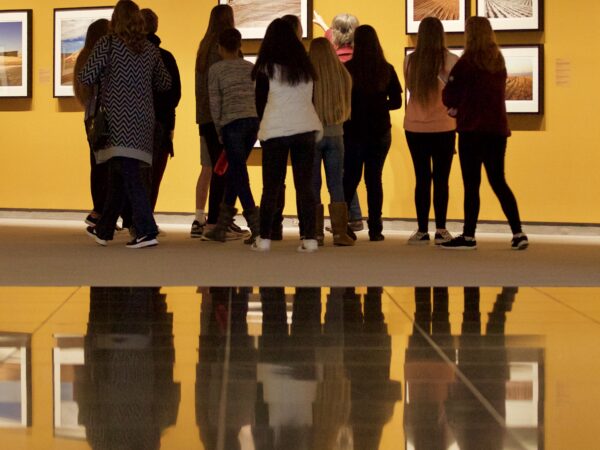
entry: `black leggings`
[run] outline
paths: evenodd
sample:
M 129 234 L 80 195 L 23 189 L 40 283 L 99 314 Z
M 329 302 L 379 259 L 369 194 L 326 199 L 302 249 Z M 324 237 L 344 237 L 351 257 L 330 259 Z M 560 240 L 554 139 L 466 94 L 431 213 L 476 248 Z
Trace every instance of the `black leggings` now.
M 465 192 L 464 203 L 464 211 L 465 219 L 463 233 L 466 236 L 474 237 L 480 206 L 479 188 L 481 181 L 481 166 L 484 166 L 491 186 L 501 205 L 503 212 L 507 218 L 513 234 L 520 233 L 522 229 L 517 203 L 514 195 L 505 180 L 504 167 L 507 138 L 496 134 L 471 132 L 459 133 L 459 156 Z
M 418 133 L 406 131 L 406 138 L 413 162 L 416 178 L 416 184 L 414 197 L 418 222 L 418 231 L 427 233 L 431 200 L 431 188 L 432 180 L 434 185 L 433 202 L 437 229 L 445 229 L 448 205 L 449 193 L 448 183 L 455 146 L 456 136 L 455 131 L 430 133 Z

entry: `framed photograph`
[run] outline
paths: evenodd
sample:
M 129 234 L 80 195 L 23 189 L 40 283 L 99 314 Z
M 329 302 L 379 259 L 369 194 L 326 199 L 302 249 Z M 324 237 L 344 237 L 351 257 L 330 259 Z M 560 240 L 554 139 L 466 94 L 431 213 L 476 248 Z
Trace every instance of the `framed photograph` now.
M 477 0 L 476 5 L 476 15 L 488 18 L 490 21 L 494 30 L 501 31 L 539 31 L 543 30 L 543 0 Z
M 0 98 L 30 98 L 32 93 L 32 10 L 6 10 L 0 12 Z
M 424 18 L 432 16 L 441 20 L 446 33 L 457 33 L 464 32 L 465 28 L 465 23 L 470 11 L 470 1 L 464 0 L 406 0 L 405 6 L 406 18 L 406 34 L 416 34 L 420 23 Z
M 539 114 L 543 114 L 543 76 L 544 72 L 543 55 L 543 45 L 516 45 L 514 46 L 502 46 L 501 50 L 505 58 L 508 75 L 506 90 L 506 104 L 508 113 L 516 113 Z
M 25 428 L 31 426 L 32 412 L 32 406 L 31 395 L 32 391 L 31 368 L 31 335 L 22 333 L 0 333 L 0 428 Z
M 518 114 L 543 114 L 543 76 L 544 72 L 543 55 L 543 45 L 515 45 L 500 47 L 505 60 L 508 74 L 506 90 L 506 103 L 507 113 Z M 460 57 L 465 49 L 459 47 L 449 47 L 450 51 Z M 405 58 L 414 51 L 414 47 L 406 47 L 405 52 Z M 408 101 L 409 93 L 407 92 L 405 101 Z
M 84 8 L 54 9 L 54 16 L 54 97 L 70 97 L 74 96 L 73 88 L 74 66 L 78 55 L 84 45 L 88 27 L 95 21 L 102 18 L 110 20 L 112 15 L 113 7 L 95 7 L 93 8 Z
M 227 4 L 233 7 L 236 27 L 241 33 L 243 39 L 262 39 L 268 26 L 274 19 L 279 18 L 285 15 L 294 15 L 299 17 L 301 21 L 303 33 L 302 38 L 312 38 L 312 10 L 313 12 L 312 0 L 219 0 L 219 4 Z

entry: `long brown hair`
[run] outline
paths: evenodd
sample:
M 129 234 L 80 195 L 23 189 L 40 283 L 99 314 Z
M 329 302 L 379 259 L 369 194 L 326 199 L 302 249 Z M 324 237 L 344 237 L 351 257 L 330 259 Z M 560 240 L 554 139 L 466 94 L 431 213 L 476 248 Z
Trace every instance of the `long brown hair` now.
M 134 2 L 129 0 L 126 1 L 120 0 L 115 6 L 112 16 L 111 23 L 111 33 L 122 39 L 128 48 L 137 53 L 141 53 L 147 40 L 145 29 L 145 24 L 140 12 L 138 5 Z
M 197 53 L 195 69 L 197 73 L 203 70 L 208 70 L 208 58 L 211 47 L 212 48 L 217 44 L 220 33 L 226 29 L 235 27 L 233 9 L 230 5 L 216 5 L 211 11 L 208 25 L 204 36 L 200 43 Z
M 480 69 L 495 73 L 505 69 L 505 60 L 496 41 L 494 32 L 488 19 L 484 17 L 472 16 L 467 20 L 465 29 L 466 39 L 465 51 L 463 57 Z
M 390 80 L 391 74 L 389 64 L 386 59 L 375 29 L 369 25 L 361 25 L 355 30 L 354 39 L 354 49 L 353 58 L 347 63 L 353 79 L 353 83 L 355 87 L 368 92 L 379 92 L 385 90 Z
M 337 56 L 333 47 L 328 39 L 320 37 L 313 40 L 310 45 L 309 56 L 314 68 L 317 77 L 314 83 L 313 102 L 317 113 L 324 126 L 339 124 L 349 119 L 351 110 L 351 100 L 352 78 Z
M 418 31 L 417 44 L 414 52 L 409 55 L 408 59 L 406 83 L 413 100 L 422 105 L 428 105 L 434 98 L 438 91 L 439 85 L 438 76 L 445 64 L 446 53 L 444 29 L 440 20 L 433 17 L 428 17 L 421 21 Z
M 89 26 L 87 30 L 84 46 L 79 53 L 76 60 L 74 68 L 74 80 L 73 85 L 75 96 L 79 102 L 83 105 L 87 102 L 89 95 L 89 89 L 86 89 L 78 80 L 77 74 L 79 73 L 87 61 L 95 45 L 100 38 L 108 34 L 109 30 L 109 21 L 106 19 L 98 19 Z

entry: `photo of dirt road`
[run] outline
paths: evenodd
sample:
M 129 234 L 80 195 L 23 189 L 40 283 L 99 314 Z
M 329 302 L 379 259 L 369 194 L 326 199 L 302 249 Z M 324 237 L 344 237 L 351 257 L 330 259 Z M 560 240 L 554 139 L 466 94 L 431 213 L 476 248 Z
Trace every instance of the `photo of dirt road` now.
M 485 0 L 485 17 L 492 19 L 532 18 L 533 16 L 533 0 Z
M 508 74 L 506 88 L 506 100 L 521 101 L 529 101 L 533 100 L 533 64 L 530 58 L 520 57 L 516 57 L 512 58 L 506 58 L 506 65 Z
M 414 0 L 414 21 L 420 21 L 427 17 L 435 17 L 441 20 L 458 20 L 459 18 L 460 0 Z
M 235 23 L 237 28 L 266 28 L 272 20 L 287 14 L 292 14 L 297 16 L 301 16 L 301 0 L 228 0 L 227 2 L 234 10 Z
M 0 86 L 23 86 L 23 81 L 22 34 L 23 24 L 19 22 L 0 22 Z

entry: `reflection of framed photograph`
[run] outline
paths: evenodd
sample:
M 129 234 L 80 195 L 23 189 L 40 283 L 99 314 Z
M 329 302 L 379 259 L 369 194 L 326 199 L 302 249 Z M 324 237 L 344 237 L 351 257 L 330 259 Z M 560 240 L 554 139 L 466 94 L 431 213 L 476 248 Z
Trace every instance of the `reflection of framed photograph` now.
M 441 20 L 446 33 L 453 33 L 464 32 L 466 19 L 468 16 L 470 8 L 470 1 L 464 0 L 406 0 L 406 34 L 416 34 L 420 23 L 424 18 L 432 16 Z
M 32 386 L 31 373 L 31 335 L 22 333 L 0 333 L 0 428 L 23 428 L 31 425 L 32 412 L 31 401 Z
M 506 104 L 508 113 L 518 113 L 539 114 L 543 113 L 543 45 L 517 45 L 515 46 L 502 46 L 501 49 L 505 59 L 508 75 L 506 90 Z
M 274 19 L 279 18 L 285 15 L 293 15 L 298 16 L 301 20 L 303 32 L 303 38 L 312 38 L 312 0 L 219 0 L 219 4 L 228 4 L 233 8 L 236 28 L 241 32 L 243 39 L 262 39 L 268 26 Z
M 0 11 L 0 97 L 11 98 L 11 97 L 24 98 L 31 97 L 32 85 L 32 10 Z
M 54 97 L 70 97 L 74 96 L 73 88 L 74 66 L 78 55 L 84 45 L 88 27 L 95 21 L 102 18 L 110 20 L 113 11 L 113 7 L 92 7 L 94 8 L 60 9 L 54 9 Z
M 477 0 L 476 5 L 477 15 L 485 17 L 489 19 L 494 30 L 502 31 L 503 30 L 521 31 L 534 30 L 543 30 L 543 0 Z
M 501 50 L 505 60 L 508 74 L 506 90 L 506 103 L 507 113 L 543 114 L 543 76 L 544 72 L 543 57 L 543 45 L 515 45 L 513 46 L 501 46 Z M 463 51 L 461 47 L 450 47 L 450 51 L 460 57 Z M 414 51 L 414 47 L 406 47 L 405 52 L 405 58 Z M 406 96 L 408 102 L 408 92 Z

